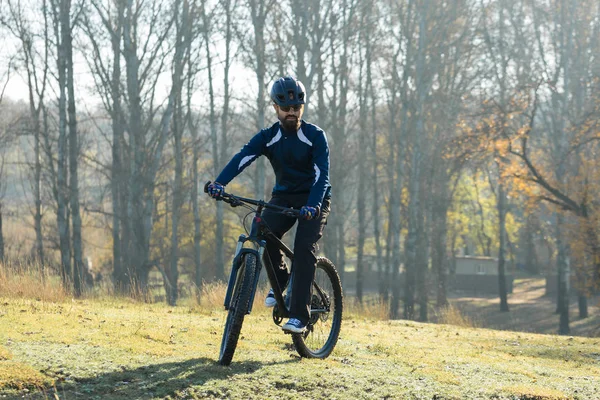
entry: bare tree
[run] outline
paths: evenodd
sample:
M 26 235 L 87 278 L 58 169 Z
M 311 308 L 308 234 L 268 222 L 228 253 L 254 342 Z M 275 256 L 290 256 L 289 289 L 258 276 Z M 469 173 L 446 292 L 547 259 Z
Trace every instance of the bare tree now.
M 32 132 L 34 140 L 34 155 L 33 166 L 34 176 L 32 184 L 34 199 L 34 210 L 33 214 L 35 235 L 35 254 L 44 276 L 44 252 L 42 228 L 42 209 L 41 190 L 42 168 L 41 145 L 41 113 L 44 103 L 48 81 L 50 43 L 48 39 L 49 25 L 46 1 L 42 1 L 42 10 L 43 24 L 42 31 L 38 33 L 33 31 L 33 28 L 24 15 L 24 5 L 8 0 L 6 6 L 8 11 L 7 18 L 2 20 L 2 24 L 7 27 L 14 37 L 18 39 L 21 45 L 23 62 L 26 73 L 26 78 L 28 90 L 29 108 Z M 36 47 L 36 35 L 43 38 L 41 52 Z
M 123 49 L 122 53 L 126 69 L 127 123 L 129 138 L 125 159 L 130 163 L 127 167 L 127 182 L 129 189 L 126 195 L 125 226 L 126 233 L 122 238 L 127 240 L 123 247 L 128 256 L 125 273 L 120 281 L 116 282 L 117 286 L 128 291 L 132 288 L 146 291 L 149 271 L 154 266 L 161 267 L 150 256 L 150 242 L 152 230 L 152 218 L 155 202 L 156 178 L 171 125 L 175 101 L 178 91 L 176 85 L 172 84 L 164 107 L 156 107 L 156 83 L 164 69 L 169 52 L 165 51 L 166 41 L 174 21 L 173 13 L 164 9 L 159 2 L 137 4 L 130 0 L 126 3 L 123 30 Z M 142 33 L 142 22 L 144 18 L 148 19 L 144 25 L 150 31 Z M 160 122 L 155 121 L 153 117 L 160 112 Z
M 0 228 L 0 263 L 4 263 L 5 254 L 5 250 L 4 237 L 2 225 L 3 215 L 2 211 L 5 186 L 6 185 L 4 175 L 4 154 L 3 152 L 0 162 Z M 10 77 L 10 70 L 6 72 L 7 78 L 6 83 L 2 83 L 2 89 L 0 92 L 0 107 L 4 98 L 5 89 L 7 84 Z M 0 132 L 0 144 L 4 143 L 4 138 L 6 134 L 4 127 L 0 127 L 1 131 Z M 10 69 L 10 63 L 9 66 Z
M 509 74 L 509 64 L 514 61 L 516 54 L 506 45 L 520 39 L 515 35 L 507 31 L 505 25 L 506 13 L 511 7 L 511 3 L 503 0 L 494 4 L 496 13 L 490 12 L 491 22 L 487 20 L 487 12 L 482 12 L 483 32 L 486 45 L 487 56 L 491 61 L 491 73 L 497 85 L 498 90 L 497 94 L 498 98 L 497 102 L 500 110 L 505 111 L 509 108 L 508 98 L 511 87 L 516 84 L 513 74 Z M 506 214 L 505 203 L 505 183 L 498 179 L 496 195 L 497 199 L 499 241 L 498 258 L 498 280 L 501 311 L 509 311 L 505 273 L 505 250 L 506 233 L 505 218 Z M 497 115 L 500 119 L 499 126 L 505 126 L 506 115 L 501 113 Z M 498 170 L 497 174 L 500 175 L 502 165 L 498 163 L 493 163 Z M 500 133 L 501 138 L 506 134 Z M 498 153 L 494 157 L 501 157 Z
M 560 314 L 559 333 L 566 335 L 569 331 L 568 299 L 570 267 L 569 243 L 566 236 L 568 226 L 565 211 L 576 217 L 582 225 L 581 236 L 591 254 L 600 254 L 598 234 L 589 222 L 594 219 L 595 208 L 589 201 L 587 194 L 589 190 L 590 175 L 580 169 L 584 164 L 579 157 L 590 160 L 582 149 L 581 144 L 585 143 L 592 149 L 595 141 L 589 141 L 590 121 L 577 105 L 587 103 L 584 108 L 593 113 L 597 108 L 594 98 L 595 73 L 590 70 L 582 75 L 576 73 L 586 62 L 587 55 L 578 60 L 580 54 L 594 54 L 594 50 L 582 51 L 575 46 L 575 40 L 597 46 L 599 40 L 589 40 L 588 31 L 594 24 L 588 25 L 578 32 L 575 16 L 584 8 L 577 7 L 573 1 L 561 1 L 558 13 L 547 12 L 544 4 L 535 4 L 531 11 L 535 42 L 537 46 L 539 71 L 529 80 L 533 83 L 514 95 L 514 102 L 522 108 L 517 126 L 511 125 L 511 141 L 507 154 L 517 163 L 524 166 L 525 171 L 513 175 L 520 181 L 534 185 L 543 191 L 533 199 L 546 201 L 557 206 L 554 226 L 556 239 L 559 288 L 558 310 Z M 515 48 L 522 49 L 523 35 L 518 32 Z M 589 94 L 582 97 L 579 88 L 583 84 Z M 570 179 L 583 172 L 584 180 Z M 589 3 L 587 10 L 598 8 L 596 3 Z M 510 68 L 516 71 L 532 71 L 528 68 Z M 573 186 L 576 180 L 582 184 Z M 539 82 L 540 75 L 545 82 Z M 595 270 L 600 270 L 598 263 Z
M 346 215 L 350 212 L 351 202 L 349 198 L 337 194 L 349 181 L 350 175 L 345 161 L 348 156 L 351 145 L 349 140 L 348 101 L 350 94 L 350 70 L 352 63 L 351 56 L 356 33 L 357 15 L 358 2 L 353 0 L 342 0 L 338 12 L 331 14 L 332 29 L 330 33 L 330 68 L 333 80 L 331 84 L 332 96 L 329 107 L 331 121 L 336 121 L 326 128 L 331 142 L 330 149 L 331 166 L 330 171 L 330 180 L 335 183 L 332 188 L 332 195 L 336 200 L 336 207 L 330 214 L 330 228 L 329 235 L 331 239 L 327 241 L 330 245 L 326 247 L 326 253 L 336 265 L 342 281 L 345 279 L 344 275 L 346 260 L 345 246 L 346 226 Z M 303 57 L 301 47 L 297 47 L 298 58 Z M 335 52 L 339 47 L 340 53 Z
M 126 228 L 125 211 L 128 188 L 126 176 L 127 171 L 124 164 L 125 156 L 124 144 L 125 118 L 123 104 L 121 59 L 125 10 L 125 2 L 117 0 L 112 3 L 113 7 L 106 7 L 103 2 L 93 0 L 90 4 L 101 23 L 97 25 L 91 10 L 84 14 L 82 26 L 90 42 L 90 46 L 93 50 L 86 59 L 95 78 L 97 90 L 110 117 L 112 130 L 111 153 L 110 180 L 112 207 L 112 260 L 113 266 L 112 275 L 115 283 L 127 281 L 124 265 L 126 254 L 123 250 L 130 231 Z M 106 40 L 110 43 L 110 53 L 104 53 L 101 41 L 104 36 L 102 28 L 108 37 Z
M 257 79 L 258 94 L 256 99 L 257 115 L 256 126 L 258 130 L 265 128 L 266 89 L 267 73 L 267 41 L 265 36 L 269 13 L 274 3 L 273 0 L 249 0 L 247 1 L 254 33 L 253 37 L 252 50 L 245 52 L 251 60 Z M 255 197 L 260 198 L 266 195 L 265 190 L 265 161 L 263 157 L 259 157 L 256 161 L 255 178 Z
M 57 47 L 56 54 L 58 77 L 58 115 L 59 119 L 58 128 L 58 158 L 56 168 L 56 179 L 57 225 L 59 234 L 61 261 L 61 274 L 64 284 L 66 288 L 77 274 L 73 274 L 71 261 L 72 253 L 70 227 L 68 175 L 68 144 L 69 139 L 67 129 L 68 122 L 67 105 L 67 67 L 69 50 L 65 48 L 70 42 L 70 3 L 53 0 L 50 3 L 55 42 Z
M 475 14 L 466 2 L 455 2 L 442 11 L 443 16 L 439 31 L 439 39 L 436 53 L 439 64 L 433 97 L 435 98 L 431 116 L 436 125 L 432 130 L 435 145 L 429 148 L 431 178 L 429 199 L 431 210 L 430 226 L 431 238 L 431 265 L 436 279 L 436 307 L 444 307 L 448 304 L 447 293 L 448 288 L 447 283 L 451 253 L 448 244 L 448 212 L 452 204 L 456 185 L 467 161 L 464 148 L 453 144 L 460 131 L 455 128 L 465 107 L 463 99 L 477 85 L 478 71 L 470 67 L 478 54 L 477 47 L 472 44 L 476 30 Z
M 5 163 L 6 148 L 8 147 L 11 137 L 3 122 L 0 126 L 0 146 L 2 150 L 0 150 L 0 263 L 4 263 L 5 259 L 5 244 L 3 228 L 3 223 L 4 199 L 7 185 Z M 4 95 L 4 88 L 0 93 L 0 106 L 2 106 Z M 9 78 L 11 74 L 7 73 L 8 77 Z
M 424 150 L 423 149 L 423 139 L 425 135 L 425 107 L 426 97 L 431 86 L 431 76 L 428 76 L 425 63 L 428 43 L 430 38 L 427 32 L 429 20 L 428 16 L 430 3 L 426 0 L 417 6 L 415 15 L 419 33 L 415 56 L 415 69 L 416 73 L 415 80 L 416 89 L 415 108 L 415 125 L 411 142 L 408 217 L 408 231 L 405 245 L 406 259 L 406 288 L 404 308 L 404 317 L 408 319 L 414 318 L 414 310 L 413 299 L 411 295 L 415 284 L 419 284 L 420 320 L 427 321 L 426 292 L 424 288 L 424 266 L 418 258 L 424 248 L 421 243 L 424 233 L 423 208 L 421 197 L 422 193 L 421 188 Z
M 502 181 L 502 176 L 491 177 L 495 173 L 487 170 L 488 179 L 491 188 L 496 198 L 496 208 L 498 215 L 498 291 L 500 299 L 500 311 L 509 312 L 508 299 L 508 294 L 506 278 L 506 243 L 507 239 L 506 226 L 506 219 L 508 208 L 506 204 L 507 201 L 506 196 L 507 196 L 505 187 L 506 183 Z M 501 167 L 498 161 L 494 166 L 495 171 L 501 171 Z
M 209 90 L 209 117 L 211 149 L 213 164 L 213 177 L 217 176 L 225 160 L 222 159 L 219 149 L 219 141 L 217 125 L 217 114 L 213 75 L 214 63 L 214 57 L 212 36 L 213 32 L 216 28 L 213 24 L 215 9 L 208 9 L 206 0 L 201 2 L 201 16 L 203 24 L 203 35 L 207 68 Z M 224 279 L 224 234 L 223 207 L 222 202 L 216 202 L 215 254 L 215 270 L 217 279 Z M 225 141 L 225 135 L 220 139 Z
M 69 202 L 72 226 L 73 272 L 74 293 L 76 297 L 81 296 L 84 277 L 82 230 L 82 223 L 80 211 L 79 190 L 79 174 L 78 169 L 79 149 L 79 142 L 77 126 L 76 104 L 74 82 L 73 43 L 73 35 L 74 23 L 72 20 L 71 1 L 67 0 L 61 3 L 60 12 L 61 36 L 65 59 L 66 77 L 66 90 L 68 98 L 67 104 L 68 124 L 69 133 L 68 140 L 69 190 Z
M 183 155 L 182 140 L 185 123 L 183 116 L 182 92 L 183 84 L 185 79 L 184 70 L 190 51 L 192 40 L 192 22 L 190 12 L 190 5 L 188 0 L 177 0 L 174 5 L 173 11 L 175 15 L 175 53 L 172 65 L 172 82 L 175 102 L 174 107 L 173 130 L 175 165 L 173 191 L 173 199 L 171 233 L 171 261 L 168 275 L 169 279 L 167 290 L 167 302 L 171 305 L 175 306 L 178 298 L 178 282 L 179 272 L 178 268 L 179 256 L 179 224 L 181 209 L 184 200 L 183 185 Z
M 199 166 L 201 146 L 199 139 L 199 121 L 194 118 L 192 107 L 192 101 L 191 97 L 193 92 L 195 74 L 189 73 L 187 77 L 187 106 L 186 123 L 192 139 L 192 164 L 191 168 L 192 186 L 190 195 L 191 199 L 194 224 L 193 244 L 194 274 L 194 281 L 195 285 L 197 302 L 200 303 L 203 283 L 203 274 L 201 254 L 201 239 L 202 235 L 199 199 L 201 192 L 199 185 Z M 196 65 L 196 60 L 191 53 L 188 59 L 188 70 L 193 70 L 193 65 Z M 194 2 L 191 13 L 193 17 L 197 17 L 199 11 Z M 193 53 L 198 57 L 198 52 Z
M 408 118 L 409 112 L 410 94 L 408 82 L 413 61 L 413 46 L 412 42 L 414 26 L 413 18 L 414 12 L 414 1 L 397 4 L 391 3 L 389 12 L 390 24 L 391 53 L 386 57 L 389 67 L 389 83 L 385 85 L 387 99 L 389 156 L 388 157 L 388 177 L 390 189 L 388 209 L 387 258 L 388 273 L 384 277 L 383 292 L 387 295 L 389 282 L 391 285 L 390 318 L 398 318 L 398 312 L 400 301 L 400 268 L 402 261 L 401 243 L 402 219 L 401 214 L 402 194 L 404 187 L 407 143 L 406 139 L 409 126 Z M 405 296 L 413 297 L 414 286 L 407 286 L 406 280 L 409 275 L 405 273 Z
M 364 29 L 360 29 L 358 41 L 360 46 L 359 51 L 359 83 L 358 87 L 359 107 L 359 118 L 358 151 L 362 153 L 358 158 L 358 190 L 357 195 L 358 233 L 356 269 L 356 296 L 359 302 L 363 302 L 363 288 L 365 268 L 364 255 L 364 250 L 367 233 L 367 209 L 366 205 L 367 197 L 367 183 L 368 177 L 367 160 L 365 156 L 368 144 L 368 129 L 369 95 L 369 84 L 372 77 L 372 66 L 375 58 L 373 52 L 375 32 L 373 32 L 375 25 L 375 2 L 367 1 L 360 6 L 360 25 Z

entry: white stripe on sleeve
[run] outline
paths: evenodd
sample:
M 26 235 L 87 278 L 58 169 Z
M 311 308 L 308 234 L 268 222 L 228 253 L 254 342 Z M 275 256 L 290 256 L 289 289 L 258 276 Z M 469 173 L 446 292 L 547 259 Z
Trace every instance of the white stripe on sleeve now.
M 301 129 L 297 132 L 298 139 L 303 142 L 307 144 L 312 147 L 313 145 L 311 141 L 305 136 Z
M 320 170 L 316 164 L 314 164 L 315 176 L 315 180 L 313 184 L 313 186 L 318 182 L 320 175 Z
M 239 167 L 238 165 L 238 170 L 241 170 L 244 165 L 250 162 L 257 156 L 254 155 L 250 155 L 252 156 L 247 156 L 243 158 L 240 162 Z
M 280 140 L 282 136 L 281 131 L 280 129 L 277 134 L 272 139 L 269 143 L 266 144 L 266 147 L 269 147 Z

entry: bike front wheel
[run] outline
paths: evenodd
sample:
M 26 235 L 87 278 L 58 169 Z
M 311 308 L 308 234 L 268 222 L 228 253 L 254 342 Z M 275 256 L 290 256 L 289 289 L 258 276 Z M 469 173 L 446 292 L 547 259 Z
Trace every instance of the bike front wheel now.
M 219 358 L 219 364 L 224 365 L 230 365 L 237 345 L 244 318 L 247 312 L 252 291 L 252 285 L 254 285 L 257 262 L 256 254 L 246 253 L 238 270 L 234 288 L 231 299 L 222 339 Z
M 331 354 L 338 340 L 342 321 L 343 299 L 342 289 L 340 279 L 335 267 L 331 261 L 319 256 L 317 263 L 312 289 L 311 304 L 311 315 L 310 320 L 304 333 L 292 335 L 293 342 L 300 356 L 308 358 L 326 358 Z

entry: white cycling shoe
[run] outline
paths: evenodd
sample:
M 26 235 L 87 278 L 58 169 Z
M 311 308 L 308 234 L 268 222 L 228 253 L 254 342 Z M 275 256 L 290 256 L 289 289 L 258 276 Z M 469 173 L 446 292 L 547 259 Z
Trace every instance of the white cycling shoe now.
M 265 299 L 265 306 L 268 307 L 274 307 L 277 303 L 277 302 L 275 298 L 273 289 L 270 289 Z

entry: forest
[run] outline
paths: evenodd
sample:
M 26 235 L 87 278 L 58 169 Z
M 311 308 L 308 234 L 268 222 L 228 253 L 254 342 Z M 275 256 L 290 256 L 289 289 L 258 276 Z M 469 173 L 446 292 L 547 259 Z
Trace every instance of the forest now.
M 427 321 L 429 309 L 448 305 L 448 283 L 460 254 L 496 258 L 500 309 L 509 312 L 507 273 L 557 274 L 560 333 L 569 334 L 569 296 L 578 296 L 580 317 L 587 316 L 587 302 L 600 288 L 600 212 L 597 197 L 600 187 L 600 2 L 593 0 L 309 0 L 303 2 L 262 0 L 0 0 L 0 232 L 0 261 L 14 269 L 27 263 L 56 278 L 78 298 L 101 280 L 119 294 L 146 293 L 155 271 L 163 281 L 165 300 L 174 306 L 183 295 L 200 295 L 203 285 L 225 279 L 245 213 L 209 199 L 203 192 L 204 183 L 215 178 L 232 156 L 259 130 L 277 121 L 268 93 L 273 80 L 291 74 L 304 84 L 308 95 L 304 119 L 324 129 L 330 147 L 332 210 L 319 250 L 336 264 L 344 285 L 359 302 L 376 295 L 388 304 L 389 318 Z M 270 166 L 262 157 L 227 187 L 228 192 L 268 200 L 275 181 Z M 376 275 L 377 289 L 363 285 L 368 274 Z

